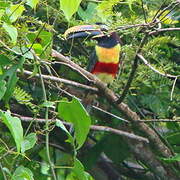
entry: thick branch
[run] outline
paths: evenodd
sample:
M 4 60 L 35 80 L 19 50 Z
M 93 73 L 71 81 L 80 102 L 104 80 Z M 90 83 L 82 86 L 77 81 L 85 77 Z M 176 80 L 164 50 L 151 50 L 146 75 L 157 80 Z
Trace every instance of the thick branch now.
M 137 129 L 141 131 L 150 141 L 153 145 L 154 149 L 160 153 L 158 154 L 160 154 L 165 157 L 169 157 L 172 156 L 172 153 L 167 146 L 164 145 L 159 137 L 149 126 L 144 123 L 137 123 L 137 120 L 140 120 L 140 117 L 128 107 L 129 106 L 123 103 L 119 104 L 117 102 L 118 98 L 114 93 L 114 92 L 110 90 L 107 86 L 96 77 L 92 74 L 80 67 L 76 64 L 65 57 L 61 54 L 54 50 L 52 52 L 52 56 L 61 61 L 68 63 L 73 66 L 80 71 L 85 74 L 88 78 L 92 80 L 96 86 L 107 100 L 114 106 L 119 110 L 124 113 L 129 120 L 131 120 L 131 121 Z M 144 161 L 156 161 L 156 159 L 152 159 L 146 160 L 150 157 L 144 157 Z M 134 146 L 135 149 L 137 147 L 141 144 L 137 143 L 133 145 L 129 144 L 130 146 Z M 172 170 L 171 172 L 172 176 L 174 173 Z M 165 176 L 168 174 L 164 174 Z M 143 146 L 143 144 L 140 145 Z M 153 168 L 155 167 L 150 167 Z

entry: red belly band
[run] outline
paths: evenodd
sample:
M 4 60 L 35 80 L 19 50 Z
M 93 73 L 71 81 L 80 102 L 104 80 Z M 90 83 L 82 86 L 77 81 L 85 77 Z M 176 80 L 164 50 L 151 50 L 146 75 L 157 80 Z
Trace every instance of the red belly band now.
M 118 71 L 119 63 L 115 64 L 113 63 L 109 63 L 97 62 L 94 67 L 92 71 L 90 72 L 94 74 L 99 73 L 103 73 L 112 74 L 114 77 Z

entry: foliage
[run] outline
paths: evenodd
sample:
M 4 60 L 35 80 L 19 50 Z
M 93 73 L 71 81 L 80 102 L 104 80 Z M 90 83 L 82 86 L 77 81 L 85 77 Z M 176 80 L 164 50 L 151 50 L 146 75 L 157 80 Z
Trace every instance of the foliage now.
M 0 5 L 0 128 L 0 179 L 19 180 L 23 179 L 32 180 L 38 178 L 38 180 L 79 180 L 108 179 L 112 174 L 117 178 L 130 179 L 162 179 L 156 171 L 150 167 L 148 163 L 142 159 L 143 155 L 149 157 L 151 152 L 157 161 L 177 176 L 179 175 L 179 168 L 177 164 L 180 160 L 180 129 L 179 122 L 173 122 L 180 118 L 180 81 L 179 77 L 180 67 L 180 52 L 179 31 L 166 31 L 159 33 L 160 29 L 179 27 L 179 2 L 168 0 L 164 2 L 157 0 L 104 0 L 100 1 L 82 0 L 35 0 L 11 1 L 1 0 Z M 130 109 L 137 113 L 142 120 L 172 120 L 171 122 L 150 122 L 147 126 L 160 137 L 161 143 L 167 147 L 173 156 L 169 157 L 158 151 L 153 143 L 145 149 L 141 156 L 133 148 L 137 142 L 122 137 L 109 131 L 107 126 L 113 129 L 131 132 L 140 136 L 145 136 L 137 124 L 127 124 L 112 116 L 108 115 L 101 111 L 93 110 L 88 114 L 81 101 L 88 92 L 79 88 L 62 83 L 57 83 L 55 78 L 63 78 L 87 85 L 87 81 L 84 76 L 64 63 L 56 61 L 51 54 L 53 48 L 64 55 L 70 57 L 77 64 L 86 69 L 90 55 L 96 42 L 92 40 L 65 41 L 63 34 L 68 27 L 81 24 L 93 24 L 97 21 L 107 24 L 111 31 L 116 29 L 122 41 L 122 50 L 124 55 L 121 60 L 119 72 L 115 81 L 108 86 L 120 97 L 127 83 L 137 51 L 145 34 L 156 31 L 156 33 L 148 36 L 140 52 L 152 67 L 163 74 L 163 76 L 155 72 L 139 59 L 138 66 L 136 73 L 124 101 Z M 99 107 L 125 119 L 129 116 L 119 111 L 107 101 L 104 94 L 100 94 L 97 99 Z M 105 130 L 98 131 L 90 130 L 97 127 L 91 125 L 97 125 Z M 167 77 L 167 73 L 178 77 L 177 78 Z M 128 26 L 139 24 L 130 28 Z M 155 16 L 156 21 L 152 21 Z

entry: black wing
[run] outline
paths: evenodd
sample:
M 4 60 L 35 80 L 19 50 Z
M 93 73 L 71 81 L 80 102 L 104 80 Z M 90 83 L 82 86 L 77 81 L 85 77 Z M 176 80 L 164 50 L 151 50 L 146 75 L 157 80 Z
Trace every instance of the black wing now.
M 91 53 L 89 60 L 88 66 L 87 67 L 87 71 L 92 72 L 93 69 L 98 59 L 98 58 L 95 51 L 92 52 L 94 53 Z

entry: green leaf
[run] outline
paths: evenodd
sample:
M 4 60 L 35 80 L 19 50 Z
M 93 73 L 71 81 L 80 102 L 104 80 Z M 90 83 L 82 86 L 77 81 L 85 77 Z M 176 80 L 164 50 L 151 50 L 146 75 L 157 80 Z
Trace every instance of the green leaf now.
M 8 8 L 6 9 L 6 13 L 9 17 L 9 18 L 12 23 L 16 21 L 19 17 L 21 17 L 22 14 L 25 9 L 23 5 L 17 4 L 16 5 L 12 5 Z
M 89 2 L 91 3 L 88 3 L 87 9 L 85 11 L 80 7 L 82 6 L 79 6 L 78 13 L 79 16 L 85 21 L 87 21 L 93 18 L 93 17 L 96 13 L 96 9 L 97 5 L 96 3 Z
M 6 91 L 7 87 L 6 89 L 6 81 L 2 80 L 1 82 L 0 80 L 0 101 L 1 99 L 4 95 Z
M 38 31 L 36 31 L 32 33 L 28 33 L 27 37 L 29 40 L 31 44 L 28 44 L 27 47 L 31 47 L 33 43 L 33 47 L 32 47 L 35 51 L 37 55 L 41 55 L 41 58 L 46 58 L 50 55 L 51 51 L 52 41 L 52 33 L 47 31 L 42 31 L 41 29 Z
M 5 112 L 1 112 L 2 121 L 4 122 L 9 129 L 15 141 L 18 153 L 19 151 L 20 153 L 21 145 L 21 144 L 23 140 L 23 129 L 21 124 L 21 120 L 19 118 L 11 116 L 10 112 L 8 110 L 7 112 L 3 113 Z
M 165 162 L 172 163 L 177 161 L 180 162 L 180 154 L 176 154 L 175 156 L 168 158 L 162 158 Z
M 17 168 L 13 174 L 12 178 L 10 179 L 13 180 L 34 180 L 33 175 L 33 174 L 30 169 L 27 168 L 23 166 L 21 166 Z
M 39 2 L 39 0 L 27 0 L 27 3 L 25 4 L 29 5 L 32 9 L 36 9 L 36 7 Z
M 73 97 L 72 101 L 63 100 L 59 103 L 58 108 L 59 117 L 65 120 L 65 121 L 73 123 L 75 131 L 75 137 L 78 145 L 77 149 L 78 149 L 82 146 L 85 141 L 90 128 L 91 121 L 90 117 L 87 112 L 83 106 L 79 101 L 78 99 L 74 98 Z
M 17 40 L 18 33 L 16 28 L 12 25 L 8 24 L 4 22 L 3 25 L 3 27 L 10 37 L 13 44 L 14 43 L 15 44 Z
M 2 9 L 0 9 L 0 21 L 2 17 L 3 16 L 5 11 Z
M 75 159 L 74 166 L 71 173 L 68 175 L 67 180 L 93 180 L 93 179 L 90 175 L 90 174 L 84 171 L 84 168 L 81 162 L 77 159 Z
M 152 110 L 155 113 L 161 117 L 164 118 L 168 115 L 168 111 L 167 110 L 169 105 L 170 104 L 166 101 L 168 97 L 166 96 L 167 97 L 162 96 L 162 93 L 161 96 L 154 95 L 148 94 L 149 95 L 141 96 L 140 101 L 143 105 L 143 106 L 148 108 Z
M 8 81 L 6 86 L 7 88 L 6 92 L 3 98 L 6 103 L 8 102 L 11 97 L 12 94 L 16 84 L 18 80 L 16 73 L 16 71 L 18 67 L 18 65 L 15 65 L 13 66 L 6 71 L 3 75 L 4 76 L 0 76 L 0 79 L 4 79 L 8 77 Z
M 60 8 L 64 13 L 67 20 L 69 21 L 72 16 L 75 12 L 77 12 L 79 6 L 82 0 L 60 0 Z
M 167 137 L 168 142 L 175 145 L 176 144 L 180 144 L 180 132 L 178 132 L 173 134 L 172 134 L 168 136 Z
M 9 1 L 4 2 L 6 1 L 0 1 L 0 9 L 4 9 L 8 7 L 9 7 L 10 3 L 10 1 L 8 2 Z
M 35 143 L 37 142 L 37 138 L 35 133 L 31 133 L 26 136 L 21 144 L 21 152 L 24 153 L 25 151 L 30 149 L 34 147 Z
M 21 47 L 21 48 L 16 46 L 16 47 L 11 48 L 16 52 L 21 54 L 22 53 L 24 54 L 22 56 L 29 59 L 34 59 L 34 57 L 32 53 L 29 49 L 30 48 L 25 47 Z
M 0 65 L 3 66 L 7 65 L 12 64 L 11 60 L 6 56 L 2 54 L 0 54 Z
M 73 138 L 64 125 L 60 120 L 56 120 L 56 126 L 61 128 L 68 136 L 68 138 L 67 142 L 71 143 L 74 147 L 74 142 Z

